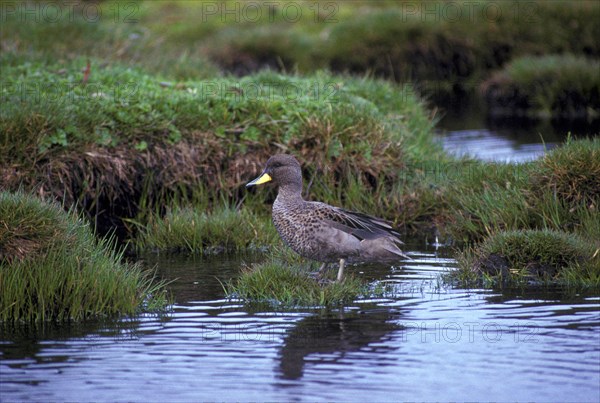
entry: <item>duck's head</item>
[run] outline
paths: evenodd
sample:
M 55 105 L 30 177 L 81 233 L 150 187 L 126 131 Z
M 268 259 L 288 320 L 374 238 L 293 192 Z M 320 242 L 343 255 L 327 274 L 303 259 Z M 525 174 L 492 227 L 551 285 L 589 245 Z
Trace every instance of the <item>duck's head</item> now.
M 247 184 L 246 187 L 263 184 L 268 182 L 272 182 L 278 186 L 283 187 L 288 185 L 298 187 L 296 186 L 302 187 L 302 178 L 301 167 L 298 161 L 293 156 L 286 154 L 278 154 L 269 158 L 263 171 L 257 178 Z

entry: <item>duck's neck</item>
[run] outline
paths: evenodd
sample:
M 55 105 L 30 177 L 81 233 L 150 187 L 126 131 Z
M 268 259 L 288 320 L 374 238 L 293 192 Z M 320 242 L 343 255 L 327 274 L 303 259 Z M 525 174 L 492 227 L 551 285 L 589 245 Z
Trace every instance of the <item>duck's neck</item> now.
M 302 183 L 291 182 L 286 184 L 279 187 L 277 198 L 280 202 L 291 202 L 295 201 L 302 200 Z

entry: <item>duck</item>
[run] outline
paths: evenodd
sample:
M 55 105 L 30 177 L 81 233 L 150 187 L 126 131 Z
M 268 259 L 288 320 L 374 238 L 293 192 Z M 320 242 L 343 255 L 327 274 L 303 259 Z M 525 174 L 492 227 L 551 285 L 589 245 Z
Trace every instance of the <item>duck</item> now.
M 322 263 L 318 272 L 319 278 L 329 264 L 338 263 L 339 265 L 336 281 L 343 282 L 345 264 L 364 263 L 390 263 L 409 258 L 400 248 L 403 243 L 400 238 L 400 233 L 394 229 L 389 221 L 369 215 L 333 206 L 322 202 L 304 200 L 302 196 L 303 181 L 301 166 L 297 159 L 289 154 L 276 154 L 269 158 L 261 174 L 255 179 L 246 184 L 246 188 L 271 183 L 277 186 L 277 195 L 272 207 L 272 221 L 278 233 L 286 245 L 301 256 Z

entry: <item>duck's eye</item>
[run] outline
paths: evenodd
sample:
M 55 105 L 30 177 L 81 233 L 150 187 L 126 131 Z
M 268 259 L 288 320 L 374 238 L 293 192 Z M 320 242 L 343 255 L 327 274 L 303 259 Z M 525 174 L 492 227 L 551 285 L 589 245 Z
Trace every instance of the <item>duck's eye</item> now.
M 279 168 L 283 165 L 281 163 L 277 162 L 273 164 L 272 167 L 274 169 Z

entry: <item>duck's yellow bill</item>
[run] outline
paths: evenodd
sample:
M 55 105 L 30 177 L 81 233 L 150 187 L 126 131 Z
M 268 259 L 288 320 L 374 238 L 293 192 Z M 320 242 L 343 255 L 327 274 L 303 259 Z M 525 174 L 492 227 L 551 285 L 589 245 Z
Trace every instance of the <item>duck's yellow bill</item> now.
M 272 178 L 269 174 L 265 173 L 264 173 L 257 178 L 247 184 L 246 187 L 254 186 L 255 185 L 259 185 L 268 182 L 272 180 Z

